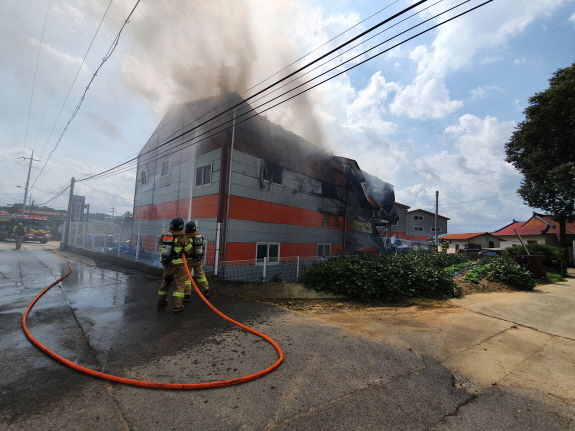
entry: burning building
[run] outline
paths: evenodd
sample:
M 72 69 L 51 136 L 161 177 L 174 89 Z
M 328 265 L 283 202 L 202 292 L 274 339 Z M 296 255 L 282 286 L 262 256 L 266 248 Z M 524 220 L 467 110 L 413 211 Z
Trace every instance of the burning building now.
M 386 242 L 380 231 L 390 232 L 390 225 L 396 222 L 398 217 L 394 209 L 394 191 L 391 185 L 362 171 L 355 160 L 336 156 L 260 116 L 244 121 L 241 115 L 249 106 L 225 113 L 215 121 L 201 125 L 203 121 L 227 110 L 231 99 L 234 104 L 241 100 L 235 93 L 175 105 L 171 107 L 139 154 L 133 220 L 166 221 L 178 216 L 186 220 L 220 223 L 222 227 L 218 260 L 230 261 L 267 258 L 271 262 L 281 257 L 296 256 L 330 256 L 363 252 L 374 254 L 385 252 Z M 144 241 L 144 248 L 153 246 Z

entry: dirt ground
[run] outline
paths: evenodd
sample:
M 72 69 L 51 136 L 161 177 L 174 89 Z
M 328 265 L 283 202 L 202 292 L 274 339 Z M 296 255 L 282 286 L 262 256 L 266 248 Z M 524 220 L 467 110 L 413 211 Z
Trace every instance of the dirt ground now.
M 289 299 L 267 300 L 258 300 L 262 302 L 277 305 L 291 310 L 311 315 L 321 315 L 348 312 L 353 311 L 358 312 L 362 310 L 369 312 L 374 309 L 386 308 L 389 312 L 393 309 L 404 310 L 411 308 L 412 310 L 453 308 L 456 307 L 446 300 L 436 300 L 419 298 L 415 299 L 408 298 L 398 301 L 380 301 L 376 300 L 367 302 L 358 301 L 338 298 L 340 299 Z M 459 285 L 461 291 L 464 296 L 478 293 L 501 292 L 510 292 L 519 291 L 497 282 L 484 280 L 479 283 L 472 283 L 465 281 L 460 276 L 455 278 L 455 282 Z

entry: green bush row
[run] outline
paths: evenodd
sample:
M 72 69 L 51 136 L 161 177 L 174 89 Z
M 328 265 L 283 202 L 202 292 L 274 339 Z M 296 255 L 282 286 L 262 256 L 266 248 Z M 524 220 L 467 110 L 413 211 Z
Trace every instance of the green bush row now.
M 480 264 L 466 273 L 463 279 L 470 282 L 477 283 L 482 279 L 486 279 L 498 281 L 506 285 L 522 290 L 531 290 L 537 285 L 533 279 L 530 272 L 514 262 L 507 256 L 495 256 L 497 257 L 486 258 L 482 260 Z
M 364 256 L 348 256 L 330 259 L 321 263 L 317 263 L 305 270 L 299 281 L 318 291 L 329 292 L 363 300 L 376 299 L 394 299 L 402 297 L 448 298 L 460 295 L 459 287 L 454 283 L 451 273 L 446 268 L 457 263 L 462 263 L 466 258 L 460 255 L 423 252 L 414 252 L 403 254 L 389 254 L 378 257 Z

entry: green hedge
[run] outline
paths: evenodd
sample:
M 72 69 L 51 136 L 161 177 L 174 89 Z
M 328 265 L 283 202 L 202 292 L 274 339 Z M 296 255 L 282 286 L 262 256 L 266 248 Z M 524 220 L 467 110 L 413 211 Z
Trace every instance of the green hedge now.
M 531 273 L 512 261 L 508 256 L 497 256 L 495 257 L 488 257 L 482 260 L 479 264 L 469 271 L 463 276 L 464 280 L 475 283 L 479 283 L 482 279 L 486 279 L 498 281 L 506 285 L 522 290 L 531 290 L 536 286 L 536 282 L 532 278 Z
M 543 255 L 544 257 L 543 263 L 546 267 L 554 269 L 554 272 L 561 273 L 561 270 L 565 263 L 564 257 L 565 250 L 564 248 L 551 246 L 539 243 L 533 243 L 525 245 L 531 255 Z M 526 255 L 525 251 L 523 247 L 509 247 L 505 249 L 505 254 L 509 256 Z
M 348 256 L 330 259 L 321 263 L 317 263 L 305 270 L 299 281 L 318 291 L 340 294 L 363 300 L 376 299 L 394 299 L 405 297 L 448 298 L 461 295 L 458 287 L 454 282 L 450 272 L 446 267 L 465 261 L 467 257 L 460 255 L 423 252 L 415 252 L 402 254 L 389 254 L 378 257 L 362 256 Z

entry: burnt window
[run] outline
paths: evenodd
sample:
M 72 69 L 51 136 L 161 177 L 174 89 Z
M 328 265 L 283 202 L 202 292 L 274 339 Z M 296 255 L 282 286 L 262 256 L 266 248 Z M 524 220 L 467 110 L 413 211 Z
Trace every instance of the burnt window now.
M 283 185 L 283 167 L 278 164 L 266 161 L 264 161 L 263 180 L 276 184 Z
M 321 191 L 321 195 L 324 197 L 332 199 L 337 199 L 337 188 L 336 184 L 327 182 L 328 181 L 321 181 L 322 188 Z

